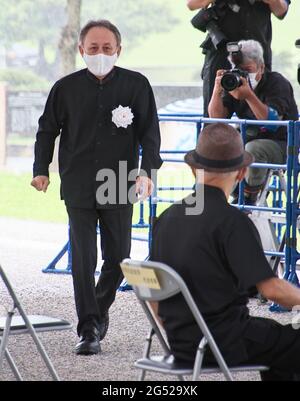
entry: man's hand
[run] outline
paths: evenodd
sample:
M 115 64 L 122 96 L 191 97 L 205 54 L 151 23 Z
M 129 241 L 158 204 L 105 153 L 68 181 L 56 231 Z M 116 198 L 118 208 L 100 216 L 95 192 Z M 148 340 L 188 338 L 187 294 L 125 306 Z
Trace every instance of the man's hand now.
M 288 10 L 288 5 L 286 1 L 284 0 L 261 0 L 265 3 L 268 4 L 271 11 L 274 15 L 280 19 L 283 19 Z
M 137 178 L 136 185 L 136 191 L 139 196 L 139 200 L 142 201 L 143 201 L 152 195 L 154 189 L 154 185 L 153 181 L 149 178 L 147 177 L 141 176 Z
M 187 0 L 187 6 L 191 11 L 202 8 L 206 8 L 209 4 L 213 3 L 213 0 Z
M 48 187 L 50 184 L 49 177 L 45 176 L 37 176 L 32 180 L 31 185 L 32 186 L 38 191 L 41 192 L 42 190 L 45 194 L 47 191 Z
M 246 78 L 242 77 L 241 78 L 242 85 L 236 89 L 228 93 L 236 99 L 240 101 L 243 100 L 247 100 L 252 95 L 253 91 L 249 84 L 249 82 Z
M 289 309 L 294 307 L 300 305 L 300 291 L 297 287 L 290 283 L 285 280 L 276 278 L 271 278 L 257 284 L 256 286 L 259 292 L 266 298 L 279 304 L 284 307 L 289 308 Z
M 222 87 L 221 82 L 223 76 L 226 71 L 227 70 L 218 70 L 216 74 L 215 83 L 213 92 L 208 108 L 209 117 L 212 118 L 224 118 L 228 117 L 228 111 L 224 106 L 222 98 L 222 95 L 224 91 Z
M 227 70 L 218 70 L 216 74 L 215 82 L 214 87 L 214 94 L 219 95 L 221 95 L 223 92 L 223 88 L 221 84 L 221 81 L 223 76 L 226 71 Z

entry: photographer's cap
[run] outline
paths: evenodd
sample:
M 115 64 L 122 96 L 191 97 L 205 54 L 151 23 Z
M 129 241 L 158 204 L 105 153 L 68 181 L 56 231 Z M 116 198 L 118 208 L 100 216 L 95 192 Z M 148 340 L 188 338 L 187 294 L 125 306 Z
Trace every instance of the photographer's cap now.
M 203 169 L 210 172 L 229 172 L 238 170 L 244 167 L 247 167 L 254 162 L 254 157 L 249 152 L 245 151 L 241 135 L 236 129 L 229 125 L 221 123 L 207 125 L 200 134 L 196 148 L 185 155 L 185 162 L 191 167 L 198 169 Z

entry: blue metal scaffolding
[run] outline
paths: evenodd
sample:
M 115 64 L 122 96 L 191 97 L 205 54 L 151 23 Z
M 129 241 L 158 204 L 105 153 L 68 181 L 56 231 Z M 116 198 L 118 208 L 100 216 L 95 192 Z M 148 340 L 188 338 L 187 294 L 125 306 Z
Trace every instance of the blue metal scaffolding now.
M 183 114 L 159 114 L 160 122 L 183 122 L 195 124 L 196 128 L 195 143 L 200 133 L 203 123 L 208 124 L 219 122 L 230 124 L 235 124 L 240 127 L 241 134 L 245 142 L 247 126 L 263 126 L 267 125 L 286 126 L 288 131 L 287 162 L 285 165 L 280 165 L 256 163 L 251 166 L 255 168 L 266 168 L 275 171 L 282 170 L 286 172 L 286 202 L 283 201 L 282 193 L 282 189 L 275 176 L 272 185 L 268 188 L 273 194 L 273 199 L 272 206 L 244 206 L 243 183 L 241 183 L 241 188 L 237 207 L 242 210 L 246 210 L 266 212 L 285 216 L 284 223 L 276 223 L 276 230 L 278 237 L 282 244 L 282 249 L 275 251 L 265 250 L 266 256 L 270 256 L 279 260 L 284 260 L 285 264 L 285 271 L 284 278 L 289 281 L 299 286 L 299 282 L 296 272 L 296 262 L 300 258 L 300 254 L 297 249 L 297 221 L 300 214 L 299 199 L 298 177 L 300 172 L 300 165 L 298 157 L 299 153 L 299 144 L 300 122 L 286 121 L 268 121 L 212 119 L 207 119 L 195 114 Z M 168 187 L 158 186 L 154 191 L 153 195 L 149 199 L 149 220 L 145 218 L 145 202 L 140 204 L 139 222 L 132 227 L 136 229 L 147 229 L 148 233 L 147 237 L 138 235 L 133 236 L 133 240 L 148 242 L 150 250 L 151 244 L 153 222 L 156 218 L 158 213 L 157 209 L 159 203 L 174 203 L 175 201 L 171 199 L 166 199 L 158 195 L 165 191 L 191 191 L 193 187 Z M 42 271 L 46 273 L 71 274 L 72 261 L 70 241 L 68 241 L 61 251 L 47 267 Z M 183 157 L 190 149 L 183 150 L 162 150 L 161 155 L 165 163 L 184 163 Z M 57 264 L 67 252 L 68 256 L 68 264 L 66 269 L 58 269 Z M 279 305 L 272 305 L 271 310 L 279 312 L 284 311 Z M 285 226 L 285 232 L 281 229 Z

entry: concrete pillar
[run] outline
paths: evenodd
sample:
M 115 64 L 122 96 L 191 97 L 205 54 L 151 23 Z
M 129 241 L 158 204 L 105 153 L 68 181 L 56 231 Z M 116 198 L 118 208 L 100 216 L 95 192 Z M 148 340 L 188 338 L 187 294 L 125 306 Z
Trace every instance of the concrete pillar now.
M 6 162 L 6 110 L 6 87 L 5 83 L 0 82 L 0 168 L 5 166 Z

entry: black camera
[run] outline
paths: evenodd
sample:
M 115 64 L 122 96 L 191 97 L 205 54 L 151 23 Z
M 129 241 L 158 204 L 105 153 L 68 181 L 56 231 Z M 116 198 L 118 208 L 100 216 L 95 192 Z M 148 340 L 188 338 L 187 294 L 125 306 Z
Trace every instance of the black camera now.
M 200 10 L 191 21 L 192 25 L 197 29 L 203 32 L 208 32 L 211 40 L 215 48 L 218 50 L 228 43 L 228 40 L 226 36 L 221 30 L 218 25 L 218 20 L 223 18 L 225 16 L 229 9 L 235 13 L 239 13 L 241 6 L 241 0 L 215 0 L 211 7 Z M 252 5 L 262 0 L 247 0 Z
M 244 78 L 248 78 L 248 72 L 238 69 L 231 69 L 233 70 L 226 71 L 223 76 L 221 80 L 221 86 L 222 86 L 224 90 L 229 92 L 234 90 L 241 86 L 242 82 L 241 78 L 244 77 Z
M 220 17 L 224 16 L 224 7 L 227 6 L 225 1 L 217 1 L 213 6 L 206 9 L 200 10 L 191 21 L 192 25 L 197 29 L 203 32 L 208 32 L 208 33 L 215 48 L 218 49 L 222 48 L 229 41 L 220 29 L 217 23 Z
M 243 54 L 241 50 L 241 45 L 236 42 L 229 42 L 227 45 L 227 50 L 230 56 L 231 61 L 234 66 L 234 68 L 225 72 L 221 80 L 221 85 L 225 91 L 231 92 L 236 89 L 242 85 L 241 77 L 248 78 L 248 71 L 244 71 L 239 68 L 243 63 Z
M 298 80 L 299 85 L 300 83 L 300 63 L 298 66 L 298 75 L 297 73 Z M 298 39 L 297 41 L 296 39 L 295 46 L 298 48 L 300 48 L 300 39 Z

